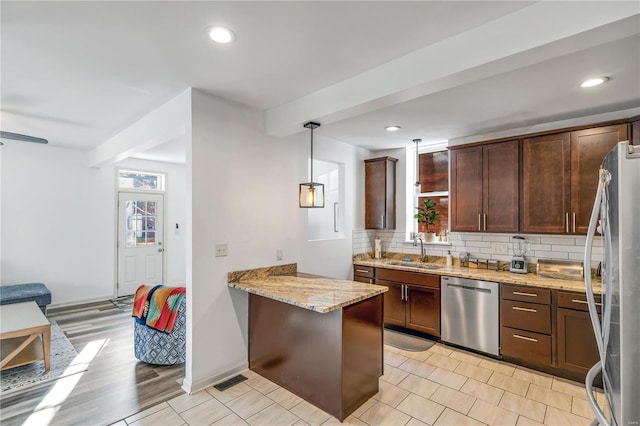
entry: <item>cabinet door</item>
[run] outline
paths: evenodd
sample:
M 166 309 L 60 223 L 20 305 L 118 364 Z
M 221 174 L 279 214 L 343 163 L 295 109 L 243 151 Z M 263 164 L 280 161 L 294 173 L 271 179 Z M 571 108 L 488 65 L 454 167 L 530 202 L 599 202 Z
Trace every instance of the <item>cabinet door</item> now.
M 632 145 L 640 145 L 640 119 L 636 120 L 631 123 L 631 135 L 630 140 Z
M 515 140 L 499 143 L 490 144 L 483 147 L 483 205 L 482 230 L 489 232 L 518 232 L 519 228 L 519 142 Z
M 570 133 L 561 133 L 524 139 L 523 144 L 522 166 L 523 170 L 522 217 L 522 232 L 527 233 L 568 233 L 570 202 Z
M 589 312 L 584 312 L 558 308 L 557 311 L 557 367 L 585 375 L 588 371 L 599 359 L 597 345 L 591 322 Z
M 406 327 L 418 331 L 440 337 L 440 290 L 438 289 L 408 285 L 406 305 Z
M 395 162 L 398 160 L 390 157 L 385 157 L 369 160 L 365 160 L 365 229 L 395 229 Z
M 405 326 L 405 306 L 403 298 L 403 284 L 394 282 L 376 279 L 375 284 L 389 287 L 389 291 L 384 293 L 384 323 L 387 324 L 403 327 Z
M 422 192 L 441 192 L 448 191 L 448 174 L 449 158 L 448 151 L 442 151 L 438 152 L 421 154 L 419 156 L 419 179 Z
M 597 188 L 599 177 L 599 168 L 605 156 L 617 143 L 628 139 L 628 124 L 619 125 L 580 130 L 571 133 L 571 232 L 586 235 Z
M 483 168 L 482 162 L 483 147 L 470 147 L 451 151 L 451 166 L 450 183 L 451 187 L 450 198 L 450 210 L 451 230 L 459 232 L 481 231 L 482 196 L 483 184 L 482 178 Z

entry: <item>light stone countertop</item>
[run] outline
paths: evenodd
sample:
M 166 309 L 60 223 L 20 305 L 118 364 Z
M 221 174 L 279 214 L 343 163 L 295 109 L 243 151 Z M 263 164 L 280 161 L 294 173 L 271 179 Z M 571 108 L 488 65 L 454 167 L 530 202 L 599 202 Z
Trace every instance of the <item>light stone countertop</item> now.
M 252 279 L 242 279 L 237 282 L 230 282 L 227 286 L 307 309 L 322 313 L 327 313 L 389 291 L 387 287 L 345 280 L 339 280 L 321 277 L 303 277 L 288 275 L 274 275 Z
M 366 260 L 354 260 L 353 264 L 363 266 L 377 267 L 444 276 L 458 277 L 509 284 L 522 285 L 551 289 L 584 292 L 585 290 L 585 285 L 584 281 L 578 281 L 559 279 L 539 276 L 533 273 L 523 274 L 518 274 L 505 271 L 500 271 L 480 269 L 473 269 L 465 267 L 440 265 L 435 265 L 439 269 L 424 269 L 411 265 L 422 265 L 418 262 L 411 262 L 401 265 L 393 265 L 389 262 L 398 263 L 397 259 L 370 259 Z M 593 279 L 594 293 L 601 293 L 601 283 L 599 279 Z

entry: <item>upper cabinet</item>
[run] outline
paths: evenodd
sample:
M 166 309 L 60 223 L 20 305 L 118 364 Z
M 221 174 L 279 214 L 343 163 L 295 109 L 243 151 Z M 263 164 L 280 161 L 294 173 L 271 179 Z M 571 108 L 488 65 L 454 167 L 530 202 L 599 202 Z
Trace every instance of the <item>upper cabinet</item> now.
M 451 230 L 458 232 L 518 232 L 519 224 L 519 140 L 513 140 L 451 150 L 450 201 Z
M 640 145 L 640 117 L 635 117 L 631 123 L 631 143 L 634 145 Z
M 419 179 L 421 186 L 421 192 L 425 193 L 432 192 L 444 192 L 448 191 L 448 171 L 449 155 L 448 151 L 441 151 L 437 152 L 419 154 Z
M 396 165 L 397 159 L 390 157 L 383 157 L 365 160 L 365 229 L 395 229 L 396 225 L 395 202 L 396 198 L 395 194 L 396 180 Z
M 597 187 L 599 167 L 604 157 L 617 142 L 627 140 L 628 136 L 628 124 L 623 124 L 541 136 L 524 139 L 523 144 L 522 169 L 523 173 L 522 213 L 522 232 L 531 233 L 586 234 Z

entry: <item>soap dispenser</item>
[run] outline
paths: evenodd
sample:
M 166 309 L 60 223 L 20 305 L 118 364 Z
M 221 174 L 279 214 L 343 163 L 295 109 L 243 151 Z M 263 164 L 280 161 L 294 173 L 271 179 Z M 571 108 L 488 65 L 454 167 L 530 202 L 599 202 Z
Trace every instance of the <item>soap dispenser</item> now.
M 450 249 L 446 257 L 446 265 L 448 266 L 452 266 L 453 264 L 453 260 L 452 255 Z

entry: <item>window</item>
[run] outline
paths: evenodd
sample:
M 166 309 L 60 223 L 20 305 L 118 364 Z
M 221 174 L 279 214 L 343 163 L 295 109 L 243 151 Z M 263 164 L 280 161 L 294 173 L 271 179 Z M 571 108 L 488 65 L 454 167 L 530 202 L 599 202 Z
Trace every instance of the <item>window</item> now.
M 120 170 L 118 177 L 118 185 L 120 189 L 152 190 L 160 191 L 164 191 L 165 179 L 165 175 L 163 174 L 126 170 Z
M 126 205 L 125 209 L 126 215 L 126 246 L 131 247 L 152 246 L 156 244 L 156 201 L 126 201 Z
M 436 204 L 436 208 L 439 212 L 439 221 L 434 228 L 437 236 L 448 230 L 448 170 L 449 154 L 447 150 L 443 150 L 432 152 L 424 152 L 419 155 L 419 172 L 421 188 L 420 194 L 415 194 L 415 185 L 417 172 L 416 167 L 415 148 L 407 148 L 407 164 L 414 166 L 407 167 L 407 216 L 406 220 L 407 238 L 411 240 L 411 233 L 426 231 L 424 224 L 418 224 L 413 217 L 416 211 L 416 206 L 421 205 L 426 198 L 431 198 Z M 441 146 L 435 147 L 427 147 L 427 149 L 440 148 Z

